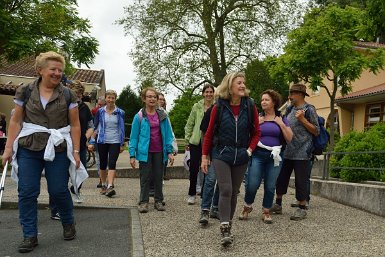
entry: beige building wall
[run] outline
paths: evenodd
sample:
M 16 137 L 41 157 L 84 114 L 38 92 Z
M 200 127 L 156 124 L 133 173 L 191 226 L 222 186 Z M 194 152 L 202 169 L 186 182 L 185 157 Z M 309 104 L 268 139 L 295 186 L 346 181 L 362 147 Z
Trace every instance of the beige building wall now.
M 360 131 L 364 130 L 365 122 L 365 116 L 366 104 L 360 104 L 354 106 L 354 124 L 351 124 L 352 117 L 349 110 L 344 110 L 339 107 L 335 104 L 335 110 L 338 110 L 339 126 L 340 133 L 343 135 L 352 129 L 355 130 Z M 319 115 L 327 119 L 330 113 L 330 99 L 325 89 L 321 87 L 319 91 L 314 92 L 309 89 L 308 88 L 307 92 L 310 96 L 306 98 L 306 101 L 316 107 L 318 115 Z M 352 83 L 352 92 L 358 91 L 385 83 L 385 71 L 382 70 L 376 75 L 366 70 L 361 74 L 361 77 Z M 332 90 L 332 82 L 324 78 L 324 84 L 329 88 L 327 89 Z M 338 90 L 336 97 L 337 98 L 341 96 L 340 92 Z

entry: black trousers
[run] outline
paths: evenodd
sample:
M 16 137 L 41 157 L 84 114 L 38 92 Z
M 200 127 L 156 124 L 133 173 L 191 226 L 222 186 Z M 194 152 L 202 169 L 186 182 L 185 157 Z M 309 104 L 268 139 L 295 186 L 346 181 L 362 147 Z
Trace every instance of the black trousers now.
M 197 145 L 189 144 L 190 154 L 190 168 L 189 166 L 190 176 L 189 175 L 190 182 L 189 191 L 188 195 L 193 196 L 197 195 L 196 194 L 197 176 L 200 169 L 201 158 L 202 154 L 202 149 L 201 145 Z
M 309 192 L 308 191 L 308 181 L 310 160 L 296 160 L 284 159 L 282 168 L 277 180 L 276 189 L 276 195 L 283 195 L 287 193 L 287 191 L 291 175 L 293 170 L 295 174 L 295 179 L 296 199 L 299 201 L 304 201 L 308 199 Z

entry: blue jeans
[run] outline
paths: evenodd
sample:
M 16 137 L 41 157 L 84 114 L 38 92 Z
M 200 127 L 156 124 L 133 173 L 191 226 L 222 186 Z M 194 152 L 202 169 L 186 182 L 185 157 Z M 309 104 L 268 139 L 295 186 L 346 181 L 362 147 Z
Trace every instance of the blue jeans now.
M 219 191 L 217 187 L 216 189 L 216 174 L 213 165 L 210 165 L 207 173 L 204 178 L 204 183 L 202 195 L 201 205 L 201 209 L 204 210 L 208 210 L 212 207 L 210 206 L 216 207 L 218 206 L 219 196 Z
M 19 147 L 17 154 L 17 159 L 19 167 L 18 174 L 19 181 L 18 184 L 18 197 L 19 217 L 23 232 L 24 237 L 30 237 L 37 236 L 38 232 L 37 227 L 37 199 L 40 193 L 40 180 L 43 169 L 45 169 L 45 176 L 47 181 L 48 191 L 50 196 L 57 207 L 61 218 L 62 224 L 71 224 L 74 222 L 73 211 L 73 203 L 68 189 L 69 171 L 70 162 L 66 152 L 55 152 L 55 158 L 52 162 L 44 160 L 44 150 L 40 151 L 31 151 L 21 147 Z
M 279 175 L 281 169 L 282 161 L 281 161 L 279 166 L 274 166 L 274 161 L 271 155 L 271 152 L 265 149 L 257 148 L 254 152 L 250 161 L 247 173 L 245 184 L 245 196 L 244 200 L 246 204 L 250 205 L 254 203 L 255 197 L 258 189 L 259 189 L 262 179 L 264 179 L 264 194 L 262 206 L 264 208 L 271 209 L 275 193 L 276 181 Z

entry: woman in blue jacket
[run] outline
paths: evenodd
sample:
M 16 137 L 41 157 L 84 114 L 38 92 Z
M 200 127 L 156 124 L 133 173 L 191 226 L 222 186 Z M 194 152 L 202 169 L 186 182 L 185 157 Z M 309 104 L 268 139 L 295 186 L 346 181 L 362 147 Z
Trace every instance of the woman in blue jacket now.
M 173 140 L 172 128 L 168 118 L 166 112 L 158 108 L 157 105 L 159 95 L 155 89 L 150 87 L 144 89 L 141 94 L 141 98 L 145 105 L 135 116 L 132 123 L 129 146 L 130 160 L 130 164 L 134 169 L 136 166 L 136 160 L 139 160 L 140 178 L 140 191 L 139 212 L 144 213 L 148 212 L 149 191 L 151 172 L 153 176 L 155 189 L 154 199 L 155 201 L 154 208 L 159 211 L 164 211 L 162 182 L 163 182 L 163 165 L 169 160 L 171 166 L 174 161 L 173 152 L 173 148 L 172 144 Z

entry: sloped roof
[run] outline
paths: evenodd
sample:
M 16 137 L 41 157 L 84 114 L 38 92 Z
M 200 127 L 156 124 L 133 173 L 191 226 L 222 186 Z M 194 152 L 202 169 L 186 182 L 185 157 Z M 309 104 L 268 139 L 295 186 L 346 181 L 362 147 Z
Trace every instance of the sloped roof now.
M 360 98 L 370 96 L 385 94 L 385 83 L 382 84 L 368 88 L 354 92 L 351 93 L 344 96 L 338 97 L 336 100 L 336 102 L 340 102 L 348 100 Z
M 380 48 L 385 49 L 385 44 L 373 42 L 367 42 L 355 41 L 354 44 L 358 47 L 374 49 Z
M 0 75 L 10 75 L 20 77 L 37 77 L 37 75 L 34 68 L 35 58 L 32 56 L 23 59 L 19 61 L 12 63 L 7 62 L 4 57 L 0 57 Z M 95 70 L 81 69 L 77 69 L 72 75 L 68 76 L 68 79 L 73 80 L 79 80 L 86 83 L 99 84 L 101 83 L 104 75 L 104 70 Z

